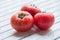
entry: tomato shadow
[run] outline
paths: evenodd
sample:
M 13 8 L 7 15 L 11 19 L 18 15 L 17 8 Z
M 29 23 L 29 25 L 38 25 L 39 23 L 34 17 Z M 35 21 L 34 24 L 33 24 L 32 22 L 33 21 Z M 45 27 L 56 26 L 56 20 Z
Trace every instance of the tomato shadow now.
M 36 25 L 33 27 L 36 29 L 37 33 L 35 34 L 43 36 L 48 35 L 51 31 L 51 29 L 45 30 L 40 30 L 40 29 L 36 27 Z
M 41 35 L 41 36 L 49 34 L 51 31 L 51 29 L 45 30 L 40 30 L 40 29 L 36 27 L 36 24 L 34 27 L 37 32 L 36 34 Z
M 32 35 L 37 32 L 34 27 L 30 30 L 25 32 L 14 32 L 13 36 L 18 37 L 22 37 L 26 36 L 30 35 L 28 36 Z
M 48 30 L 40 30 L 37 34 L 41 36 L 45 36 L 49 34 L 51 30 L 50 29 Z
M 28 31 L 24 32 L 14 32 L 14 35 L 12 36 L 19 37 L 23 37 L 32 35 L 36 33 L 38 35 L 43 36 L 49 34 L 51 30 L 49 30 L 51 29 L 47 30 L 43 31 L 45 30 L 40 30 L 34 25 L 32 29 Z

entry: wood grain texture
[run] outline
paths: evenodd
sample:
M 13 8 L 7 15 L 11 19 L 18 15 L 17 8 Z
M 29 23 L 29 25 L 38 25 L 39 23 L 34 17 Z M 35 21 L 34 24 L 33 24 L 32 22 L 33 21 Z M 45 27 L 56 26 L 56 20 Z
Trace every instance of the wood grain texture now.
M 60 40 L 60 0 L 27 0 L 29 1 L 25 0 L 4 0 L 0 1 L 0 40 Z M 36 29 L 35 28 L 35 27 L 30 30 L 30 31 L 23 33 L 19 32 L 21 33 L 16 32 L 11 26 L 10 23 L 10 18 L 12 15 L 13 14 L 18 11 L 20 11 L 21 6 L 26 4 L 31 5 L 35 5 L 35 6 L 43 11 L 50 12 L 54 14 L 55 16 L 55 22 L 53 26 L 52 26 L 50 30 L 45 31 L 41 31 L 40 29 L 40 31 Z

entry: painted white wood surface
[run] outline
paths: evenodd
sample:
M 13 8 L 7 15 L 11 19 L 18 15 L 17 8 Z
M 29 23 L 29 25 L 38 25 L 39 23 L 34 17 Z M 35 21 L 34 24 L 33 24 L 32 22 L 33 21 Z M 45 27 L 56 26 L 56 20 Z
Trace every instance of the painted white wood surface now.
M 0 40 L 60 40 L 60 0 L 0 0 Z M 22 33 L 18 33 L 11 27 L 10 23 L 10 19 L 11 15 L 18 11 L 20 11 L 21 6 L 26 4 L 30 5 L 34 5 L 33 4 L 39 8 L 43 11 L 47 10 L 45 11 L 48 12 L 52 12 L 55 16 L 55 23 L 51 28 L 50 30 L 46 31 L 41 31 L 41 29 L 39 33 L 39 30 L 34 29 L 34 28 L 28 32 Z M 32 32 L 32 30 L 33 30 L 33 31 Z

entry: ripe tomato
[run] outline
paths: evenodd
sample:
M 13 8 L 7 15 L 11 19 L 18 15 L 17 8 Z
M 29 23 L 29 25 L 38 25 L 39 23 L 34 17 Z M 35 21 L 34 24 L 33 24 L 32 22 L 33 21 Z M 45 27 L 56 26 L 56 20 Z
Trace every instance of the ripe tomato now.
M 49 13 L 38 13 L 34 16 L 34 20 L 37 27 L 42 30 L 48 30 L 54 23 L 54 19 L 55 19 L 53 14 Z
M 36 8 L 32 6 L 26 5 L 24 5 L 21 9 L 22 11 L 26 11 L 29 12 L 33 17 L 36 13 L 40 13 L 42 11 L 38 8 Z
M 11 17 L 11 21 L 10 21 L 12 26 L 16 31 L 20 31 L 23 32 L 27 31 L 31 29 L 33 25 L 33 17 L 31 16 L 32 15 L 25 11 L 21 11 L 16 13 Z

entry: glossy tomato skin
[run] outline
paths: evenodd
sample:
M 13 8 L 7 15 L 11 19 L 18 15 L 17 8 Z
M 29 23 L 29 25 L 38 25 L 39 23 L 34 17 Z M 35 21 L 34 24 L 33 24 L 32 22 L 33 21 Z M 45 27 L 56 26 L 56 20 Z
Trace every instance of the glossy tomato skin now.
M 54 19 L 55 21 L 54 15 L 49 13 L 38 13 L 34 16 L 34 20 L 37 27 L 41 30 L 48 30 L 54 23 Z
M 20 9 L 23 11 L 28 11 L 33 17 L 36 13 L 40 13 L 42 11 L 38 8 L 36 8 L 32 6 L 26 5 L 25 5 Z
M 10 21 L 13 28 L 17 31 L 24 32 L 30 30 L 32 28 L 34 20 L 33 22 L 33 18 L 28 12 L 24 11 L 19 11 L 21 12 L 18 12 L 13 15 L 12 14 L 11 20 L 12 21 Z M 27 15 L 22 18 L 24 19 L 19 18 L 18 15 L 22 13 Z

